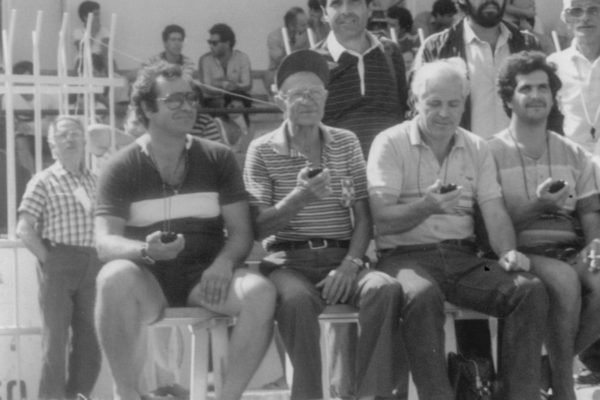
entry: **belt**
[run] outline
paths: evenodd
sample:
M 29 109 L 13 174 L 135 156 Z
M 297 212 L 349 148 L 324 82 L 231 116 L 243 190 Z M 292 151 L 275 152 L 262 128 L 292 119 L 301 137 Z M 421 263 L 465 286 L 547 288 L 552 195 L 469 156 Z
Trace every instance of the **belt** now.
M 304 250 L 306 249 L 315 250 L 327 248 L 349 248 L 350 242 L 349 240 L 341 240 L 318 238 L 313 238 L 306 241 L 289 241 L 273 243 L 267 246 L 267 251 L 271 252 L 282 251 Z
M 445 240 L 441 242 L 440 243 L 440 244 L 445 245 L 449 245 L 461 247 L 468 247 L 472 249 L 476 248 L 476 245 L 474 241 L 467 239 L 456 239 L 452 240 Z
M 476 251 L 476 245 L 474 241 L 469 239 L 452 239 L 439 242 L 422 244 L 410 245 L 400 245 L 394 248 L 383 249 L 378 251 L 378 257 L 381 257 L 393 252 L 393 251 L 398 250 L 403 252 L 412 251 L 428 251 L 436 249 L 440 246 L 446 246 L 465 247 L 472 251 Z

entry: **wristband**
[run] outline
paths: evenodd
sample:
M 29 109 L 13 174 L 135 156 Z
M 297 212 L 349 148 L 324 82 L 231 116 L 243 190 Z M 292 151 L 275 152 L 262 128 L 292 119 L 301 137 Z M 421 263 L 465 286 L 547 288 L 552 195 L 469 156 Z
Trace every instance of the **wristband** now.
M 147 251 L 148 249 L 148 245 L 149 244 L 145 243 L 144 244 L 140 250 L 140 256 L 143 261 L 150 265 L 154 265 L 156 262 L 156 260 L 151 257 L 148 253 Z
M 343 259 L 351 262 L 359 267 L 359 270 L 363 268 L 364 266 L 364 262 L 361 258 L 355 257 L 353 257 L 349 255 L 348 255 Z

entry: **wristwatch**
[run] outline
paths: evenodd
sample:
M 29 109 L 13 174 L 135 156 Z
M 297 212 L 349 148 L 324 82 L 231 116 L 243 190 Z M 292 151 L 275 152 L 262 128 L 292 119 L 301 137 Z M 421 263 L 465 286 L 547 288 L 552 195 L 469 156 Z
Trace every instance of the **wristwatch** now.
M 343 259 L 346 260 L 347 260 L 351 262 L 359 267 L 359 271 L 363 269 L 365 267 L 365 263 L 364 262 L 361 258 L 355 257 L 353 257 L 349 255 L 348 255 Z
M 156 260 L 151 257 L 148 253 L 147 251 L 148 247 L 148 244 L 147 243 L 143 243 L 145 244 L 141 247 L 140 252 L 141 259 L 146 263 L 150 265 L 154 265 L 156 262 Z

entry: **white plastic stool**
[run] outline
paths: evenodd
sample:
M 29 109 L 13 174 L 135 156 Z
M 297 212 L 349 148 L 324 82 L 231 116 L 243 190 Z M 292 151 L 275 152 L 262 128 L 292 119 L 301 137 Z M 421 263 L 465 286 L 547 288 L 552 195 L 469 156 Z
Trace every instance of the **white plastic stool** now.
M 344 324 L 353 323 L 358 325 L 358 309 L 350 305 L 339 304 L 335 305 L 327 306 L 319 316 L 320 336 L 320 345 L 322 372 L 322 380 L 323 400 L 330 400 L 330 392 L 329 388 L 330 382 L 328 351 L 328 338 L 327 331 L 329 327 L 334 324 Z M 360 326 L 358 328 L 360 331 Z
M 187 325 L 191 336 L 190 395 L 190 399 L 199 400 L 206 400 L 208 388 L 208 373 L 209 357 L 211 353 L 214 376 L 215 395 L 217 399 L 221 397 L 223 382 L 223 377 L 226 364 L 228 347 L 228 334 L 227 329 L 235 320 L 231 317 L 215 313 L 200 307 L 183 307 L 179 308 L 167 308 L 163 318 L 151 326 L 155 327 L 176 326 Z M 209 354 L 209 334 L 211 346 Z

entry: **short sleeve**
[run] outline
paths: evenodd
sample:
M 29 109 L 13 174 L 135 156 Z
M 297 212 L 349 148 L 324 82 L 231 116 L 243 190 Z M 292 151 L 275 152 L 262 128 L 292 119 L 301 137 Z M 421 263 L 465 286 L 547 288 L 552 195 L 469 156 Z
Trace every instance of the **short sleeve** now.
M 241 171 L 232 151 L 226 148 L 223 148 L 223 157 L 219 157 L 219 165 L 216 166 L 220 172 L 219 177 L 219 204 L 224 205 L 231 204 L 240 201 L 247 200 L 248 196 L 244 186 Z
M 402 156 L 397 150 L 397 148 L 393 145 L 391 136 L 385 131 L 376 136 L 371 146 L 367 164 L 367 177 L 369 194 L 384 194 L 396 196 L 400 195 L 403 183 L 403 177 L 404 165 Z M 406 145 L 410 146 L 408 140 Z
M 28 183 L 20 204 L 18 210 L 18 214 L 24 212 L 33 216 L 36 220 L 40 220 L 44 212 L 48 199 L 48 192 L 44 183 L 43 175 L 37 173 Z
M 244 183 L 249 194 L 250 204 L 253 206 L 272 206 L 272 196 L 273 186 L 266 166 L 260 154 L 260 148 L 257 142 L 255 141 L 250 144 L 246 157 L 244 171 Z

